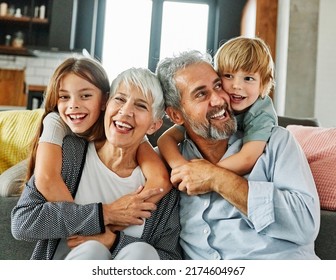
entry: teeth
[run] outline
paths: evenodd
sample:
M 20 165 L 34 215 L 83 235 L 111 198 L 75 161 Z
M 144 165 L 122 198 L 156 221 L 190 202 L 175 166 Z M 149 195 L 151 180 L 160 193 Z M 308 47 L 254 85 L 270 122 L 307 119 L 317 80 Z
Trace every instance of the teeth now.
M 233 93 L 232 98 L 237 99 L 242 99 L 245 97 L 238 95 L 234 95 Z
M 133 127 L 125 123 L 118 121 L 116 121 L 115 124 L 119 126 L 131 129 Z
M 211 118 L 215 118 L 223 116 L 225 114 L 225 110 L 224 109 L 222 110 L 216 114 L 212 116 L 211 117 Z
M 70 115 L 69 114 L 70 118 L 75 119 L 77 119 L 85 117 L 85 114 L 78 114 L 74 115 Z

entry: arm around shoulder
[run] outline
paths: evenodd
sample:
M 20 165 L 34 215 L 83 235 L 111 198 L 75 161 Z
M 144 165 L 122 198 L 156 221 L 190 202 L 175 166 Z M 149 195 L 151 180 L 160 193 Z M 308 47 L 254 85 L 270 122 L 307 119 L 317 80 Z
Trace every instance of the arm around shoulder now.
M 178 145 L 180 143 L 184 140 L 184 136 L 182 132 L 174 124 L 174 126 L 165 131 L 159 138 L 157 142 L 159 150 L 163 157 L 172 169 L 176 167 L 184 164 L 188 162 L 188 161 L 184 159 L 179 150 Z
M 168 171 L 165 165 L 159 156 L 147 140 L 140 145 L 138 150 L 137 157 L 139 164 L 146 178 L 145 189 L 159 188 L 163 190 L 160 194 L 155 196 L 148 199 L 148 201 L 156 203 L 166 194 L 171 190 L 172 186 L 171 181 L 170 183 Z
M 85 205 L 79 205 L 72 202 L 48 202 L 34 185 L 34 176 L 26 184 L 17 204 L 13 209 L 11 213 L 11 223 L 12 235 L 19 240 L 34 241 L 44 239 L 50 239 L 65 238 L 75 234 L 90 235 L 100 233 L 104 231 L 104 225 L 102 219 L 98 218 L 102 216 L 102 209 L 101 204 L 97 203 Z

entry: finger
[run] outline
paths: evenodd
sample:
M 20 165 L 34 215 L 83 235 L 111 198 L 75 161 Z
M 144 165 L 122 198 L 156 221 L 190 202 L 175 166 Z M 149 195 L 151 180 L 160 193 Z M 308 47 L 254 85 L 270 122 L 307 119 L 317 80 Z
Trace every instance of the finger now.
M 130 204 L 126 210 L 125 209 L 124 215 L 135 216 L 137 215 L 137 211 L 153 211 L 157 209 L 157 205 L 155 203 L 151 202 L 141 201 L 142 202 L 134 203 Z
M 171 176 L 174 176 L 180 173 L 181 173 L 183 166 L 180 166 L 176 167 L 171 170 Z
M 139 218 L 141 218 L 143 222 L 143 218 L 144 219 L 147 219 L 151 217 L 151 212 L 149 211 L 141 211 L 140 216 L 139 214 Z
M 135 218 L 134 216 L 131 220 L 130 218 L 130 220 L 126 226 L 129 227 L 127 226 L 137 225 L 141 225 L 145 222 L 144 221 L 143 219 L 150 217 L 150 215 L 147 217 L 146 218 L 146 214 L 142 213 L 138 213 L 140 214 L 137 216 L 140 216 Z
M 190 162 L 205 162 L 205 160 L 203 159 L 191 159 Z
M 179 186 L 177 187 L 179 191 L 186 193 L 187 193 L 188 187 L 187 189 L 187 184 L 183 181 L 177 185 Z
M 67 238 L 68 240 L 80 238 L 79 237 L 78 235 L 74 235 L 72 236 L 71 236 Z
M 141 193 L 144 188 L 145 187 L 141 185 L 132 193 L 137 194 Z
M 67 243 L 68 247 L 72 248 L 74 245 L 74 241 L 68 239 Z
M 146 200 L 163 192 L 163 189 L 161 188 L 151 188 L 147 190 L 143 190 L 139 195 L 139 198 L 143 200 Z
M 75 247 L 81 244 L 82 242 L 81 240 L 71 239 L 67 241 L 67 245 L 71 248 Z
M 180 174 L 174 174 L 176 175 L 171 175 L 170 180 L 173 185 L 174 186 L 176 187 L 182 182 L 182 178 L 181 178 Z
M 144 219 L 147 219 L 151 217 L 152 213 L 151 211 L 140 211 L 136 213 L 138 214 L 137 215 L 136 219 L 140 222 L 141 219 L 141 223 L 140 223 L 141 225 L 144 221 Z
M 157 209 L 157 205 L 155 203 L 149 202 L 143 202 L 140 207 L 142 211 L 143 210 L 148 211 L 153 211 Z
M 107 226 L 109 227 L 110 231 L 114 232 L 119 231 L 121 231 L 125 229 L 127 227 L 123 226 L 111 225 Z

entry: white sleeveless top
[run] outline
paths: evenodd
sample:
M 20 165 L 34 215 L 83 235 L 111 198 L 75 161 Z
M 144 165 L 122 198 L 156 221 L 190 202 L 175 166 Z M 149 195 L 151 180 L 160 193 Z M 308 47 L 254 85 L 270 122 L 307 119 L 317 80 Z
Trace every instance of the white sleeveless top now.
M 79 204 L 86 204 L 100 202 L 105 204 L 110 203 L 121 197 L 134 191 L 141 185 L 145 185 L 145 178 L 139 166 L 137 166 L 129 177 L 122 178 L 113 172 L 104 165 L 99 158 L 95 148 L 94 143 L 89 143 L 86 159 L 81 179 L 79 185 L 77 193 L 75 197 L 75 202 Z M 70 250 L 69 249 L 66 244 L 66 239 L 62 239 L 55 253 L 54 259 L 64 259 Z M 124 233 L 131 236 L 140 238 L 143 232 L 144 223 L 140 226 L 131 226 L 125 229 Z

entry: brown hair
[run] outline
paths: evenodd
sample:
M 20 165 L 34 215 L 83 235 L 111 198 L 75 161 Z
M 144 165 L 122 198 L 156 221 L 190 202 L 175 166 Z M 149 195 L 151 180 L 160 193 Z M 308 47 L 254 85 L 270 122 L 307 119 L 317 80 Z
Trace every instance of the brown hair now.
M 67 59 L 57 67 L 49 82 L 45 93 L 44 104 L 44 111 L 39 128 L 31 144 L 31 152 L 28 165 L 27 180 L 31 177 L 34 172 L 37 148 L 39 140 L 43 130 L 43 120 L 45 116 L 51 112 L 58 112 L 57 103 L 58 105 L 59 91 L 60 83 L 63 77 L 71 73 L 72 73 L 84 79 L 100 89 L 104 97 L 104 101 L 106 102 L 108 98 L 110 85 L 108 77 L 104 69 L 100 63 L 92 58 L 82 57 L 73 57 Z M 85 138 L 89 141 L 100 140 L 105 138 L 103 117 L 104 119 L 104 111 L 101 111 L 99 118 L 93 126 L 81 136 Z
M 220 47 L 216 53 L 214 59 L 214 66 L 219 75 L 222 76 L 224 72 L 231 72 L 235 73 L 239 70 L 250 73 L 259 73 L 261 78 L 261 87 L 263 88 L 262 97 L 269 94 L 275 84 L 274 79 L 274 65 L 270 50 L 266 43 L 261 38 L 249 38 L 240 36 L 229 40 Z

